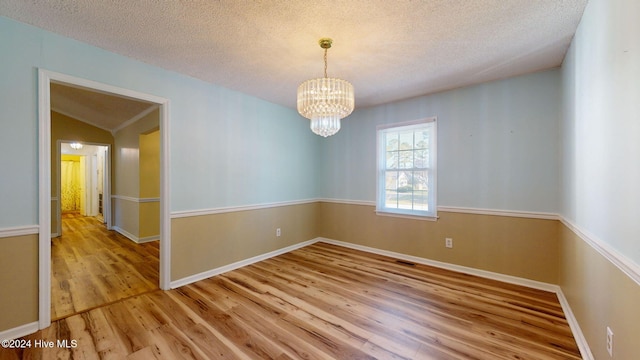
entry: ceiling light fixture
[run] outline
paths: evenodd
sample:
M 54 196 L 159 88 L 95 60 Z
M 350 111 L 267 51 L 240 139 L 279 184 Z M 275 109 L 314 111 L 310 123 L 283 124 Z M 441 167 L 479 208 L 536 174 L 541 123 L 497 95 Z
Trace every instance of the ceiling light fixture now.
M 316 134 L 325 137 L 333 135 L 339 131 L 341 126 L 341 119 L 351 114 L 354 108 L 354 93 L 352 84 L 347 81 L 336 78 L 331 78 L 327 77 L 327 50 L 332 46 L 332 39 L 328 38 L 323 38 L 319 40 L 320 47 L 324 49 L 324 78 L 311 79 L 304 82 L 298 87 L 297 94 L 297 108 L 299 113 L 306 118 L 311 119 L 310 128 Z
M 70 147 L 75 150 L 79 150 L 83 148 L 83 144 L 76 142 L 70 144 Z

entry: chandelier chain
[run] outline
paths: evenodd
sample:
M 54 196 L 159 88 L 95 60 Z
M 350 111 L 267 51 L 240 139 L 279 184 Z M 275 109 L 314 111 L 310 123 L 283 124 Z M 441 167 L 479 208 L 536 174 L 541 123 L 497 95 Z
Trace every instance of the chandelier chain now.
M 324 51 L 324 77 L 327 78 L 327 48 L 325 48 Z

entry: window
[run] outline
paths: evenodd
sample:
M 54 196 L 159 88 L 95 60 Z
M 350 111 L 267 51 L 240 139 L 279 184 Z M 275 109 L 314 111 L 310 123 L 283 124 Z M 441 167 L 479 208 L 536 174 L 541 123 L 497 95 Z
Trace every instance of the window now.
M 436 219 L 436 118 L 430 118 L 422 120 L 379 127 L 377 131 L 378 162 L 377 193 L 377 212 L 424 217 Z

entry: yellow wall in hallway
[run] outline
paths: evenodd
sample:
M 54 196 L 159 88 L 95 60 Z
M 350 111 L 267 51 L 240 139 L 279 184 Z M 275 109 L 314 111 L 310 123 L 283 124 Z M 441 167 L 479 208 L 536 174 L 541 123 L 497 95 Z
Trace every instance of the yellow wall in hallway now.
M 61 161 L 71 161 L 80 162 L 80 160 L 81 156 L 77 155 L 61 154 Z
M 156 130 L 149 133 L 139 135 L 139 180 L 140 198 L 155 198 L 160 196 L 160 130 Z
M 139 183 L 140 198 L 160 198 L 160 131 L 156 130 L 143 134 L 139 135 Z M 139 205 L 139 232 L 138 236 L 141 238 L 159 236 L 160 232 L 160 204 L 157 200 L 153 202 L 141 202 Z

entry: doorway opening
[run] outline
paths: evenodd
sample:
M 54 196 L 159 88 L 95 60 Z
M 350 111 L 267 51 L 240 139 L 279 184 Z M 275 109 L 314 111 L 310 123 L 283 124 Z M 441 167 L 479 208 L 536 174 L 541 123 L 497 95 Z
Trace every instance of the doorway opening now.
M 169 201 L 168 112 L 168 100 L 155 96 L 40 69 L 39 74 L 39 259 L 39 328 L 43 329 L 50 325 L 52 316 L 52 281 L 56 281 L 52 276 L 52 247 L 55 241 L 66 235 L 62 221 L 63 214 L 61 202 L 66 201 L 59 193 L 52 195 L 52 190 L 56 190 L 52 181 L 61 182 L 62 147 L 69 145 L 74 138 L 52 140 L 52 119 L 53 109 L 61 103 L 65 109 L 68 101 L 83 100 L 92 101 L 92 97 L 103 95 L 114 101 L 123 101 L 127 104 L 141 104 L 149 109 L 125 122 L 113 123 L 88 120 L 96 117 L 73 116 L 74 118 L 112 134 L 137 122 L 144 116 L 154 113 L 158 135 L 158 188 L 159 196 L 154 199 L 139 199 L 128 195 L 114 196 L 110 188 L 114 172 L 112 158 L 131 149 L 127 146 L 95 143 L 88 145 L 97 147 L 102 153 L 76 155 L 68 161 L 77 161 L 78 165 L 69 165 L 69 172 L 94 173 L 83 176 L 84 187 L 90 187 L 90 191 L 69 190 L 76 196 L 69 205 L 69 214 L 76 214 L 93 230 L 99 227 L 104 231 L 118 230 L 118 217 L 127 219 L 126 206 L 112 202 L 156 202 L 159 233 L 153 240 L 161 240 L 155 250 L 158 261 L 154 286 L 163 289 L 170 289 L 170 230 Z M 124 225 L 118 232 L 110 231 L 108 238 L 119 236 L 131 245 L 151 246 L 147 244 L 137 244 L 129 239 Z M 101 273 L 102 269 L 91 260 L 87 260 L 73 271 L 84 273 L 93 266 L 98 266 L 95 273 Z M 56 98 L 60 85 L 74 94 L 65 98 Z M 109 284 L 118 280 L 104 277 L 102 293 L 110 293 Z M 76 287 L 92 287 L 79 279 Z M 106 159 L 102 166 L 102 174 L 99 173 L 101 155 Z M 84 228 L 82 238 L 92 238 L 90 234 Z M 113 253 L 113 245 L 106 245 L 112 250 L 102 254 Z M 113 107 L 117 109 L 126 109 L 129 105 Z M 70 115 L 62 110 L 63 116 Z M 89 217 L 93 222 L 86 222 Z
M 57 153 L 59 161 L 55 162 L 58 167 L 57 188 L 56 194 L 59 194 L 60 201 L 56 209 L 60 212 L 56 217 L 58 233 L 52 233 L 53 238 L 63 234 L 62 219 L 64 214 L 76 214 L 87 217 L 95 217 L 98 222 L 105 224 L 107 229 L 111 229 L 110 214 L 110 190 L 111 186 L 110 175 L 110 144 L 96 144 L 77 141 L 58 141 Z
M 138 244 L 111 230 L 110 216 L 111 162 L 111 145 L 88 143 L 84 141 L 67 141 L 57 140 L 55 163 L 56 187 L 53 193 L 58 194 L 52 221 L 57 221 L 57 233 L 52 233 L 51 250 L 52 273 L 51 284 L 51 306 L 52 320 L 60 319 L 123 299 L 158 289 L 159 247 L 157 241 L 146 244 Z

